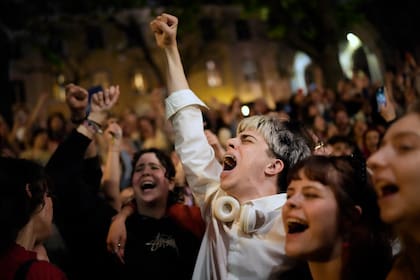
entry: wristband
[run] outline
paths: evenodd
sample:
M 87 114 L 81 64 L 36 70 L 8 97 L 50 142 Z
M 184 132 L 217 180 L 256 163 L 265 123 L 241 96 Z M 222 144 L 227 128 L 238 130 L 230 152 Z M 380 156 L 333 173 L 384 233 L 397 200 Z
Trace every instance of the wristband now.
M 96 134 L 103 134 L 102 125 L 94 121 L 89 119 L 85 119 L 83 123 L 89 130 Z

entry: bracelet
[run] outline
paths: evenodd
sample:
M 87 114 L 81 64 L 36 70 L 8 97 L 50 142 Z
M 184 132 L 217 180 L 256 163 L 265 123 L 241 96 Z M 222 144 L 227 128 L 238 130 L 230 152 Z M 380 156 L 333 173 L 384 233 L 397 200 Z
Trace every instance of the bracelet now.
M 85 119 L 83 124 L 90 130 L 94 133 L 101 134 L 103 134 L 102 125 L 94 121 L 89 119 Z

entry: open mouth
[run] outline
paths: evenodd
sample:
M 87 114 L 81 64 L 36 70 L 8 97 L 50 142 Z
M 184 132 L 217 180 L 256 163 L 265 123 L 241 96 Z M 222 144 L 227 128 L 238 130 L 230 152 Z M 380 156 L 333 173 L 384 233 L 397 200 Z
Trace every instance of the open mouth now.
M 287 222 L 287 226 L 288 232 L 289 234 L 298 233 L 304 232 L 308 227 L 308 224 L 296 219 L 289 219 Z
M 152 189 L 157 185 L 153 182 L 149 181 L 146 181 L 141 184 L 141 189 L 144 190 L 148 189 Z
M 397 185 L 393 184 L 387 184 L 389 185 L 382 186 L 381 189 L 381 193 L 382 197 L 384 197 L 397 193 L 399 191 L 399 187 Z
M 231 170 L 235 168 L 236 166 L 236 160 L 234 156 L 232 155 L 225 155 L 223 159 L 223 170 Z

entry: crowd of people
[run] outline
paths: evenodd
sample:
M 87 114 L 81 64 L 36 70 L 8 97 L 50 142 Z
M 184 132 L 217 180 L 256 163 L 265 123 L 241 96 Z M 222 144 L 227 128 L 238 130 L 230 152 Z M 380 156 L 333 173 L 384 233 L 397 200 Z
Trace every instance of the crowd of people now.
M 341 80 L 335 90 L 311 86 L 309 93 L 298 92 L 287 101 L 279 100 L 273 109 L 262 99 L 252 103 L 250 117 L 241 115 L 241 102 L 237 97 L 228 105 L 215 102 L 210 108 L 189 89 L 177 43 L 178 18 L 169 14 L 160 14 L 149 25 L 166 61 L 168 95 L 165 100 L 161 91 L 153 90 L 149 113 L 140 116 L 132 109 L 117 115 L 113 109 L 120 95 L 119 86 L 111 86 L 90 96 L 85 88 L 72 84 L 66 85 L 66 102 L 70 115 L 68 119 L 61 113 L 50 114 L 43 124 L 39 114 L 48 96 L 42 94 L 31 113 L 24 106 L 16 107 L 12 129 L 0 118 L 0 224 L 0 279 L 166 279 L 170 278 L 189 279 L 420 279 L 420 220 L 420 197 L 417 193 L 420 138 L 419 67 L 409 54 L 402 69 L 387 69 L 384 83 L 386 102 L 378 105 L 375 92 L 381 85 L 373 83 L 364 73 L 355 73 L 354 78 Z

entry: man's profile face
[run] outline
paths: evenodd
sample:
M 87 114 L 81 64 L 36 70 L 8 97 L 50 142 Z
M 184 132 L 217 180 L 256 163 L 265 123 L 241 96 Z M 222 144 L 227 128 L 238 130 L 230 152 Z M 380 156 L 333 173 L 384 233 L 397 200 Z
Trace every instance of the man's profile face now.
M 231 194 L 234 194 L 238 196 L 250 196 L 249 199 L 257 198 L 258 195 L 256 189 L 260 188 L 266 177 L 265 171 L 268 165 L 274 161 L 273 157 L 269 155 L 267 143 L 261 134 L 254 130 L 246 130 L 241 132 L 234 138 L 229 139 L 227 142 L 227 147 L 223 162 L 223 171 L 221 174 L 221 188 Z

